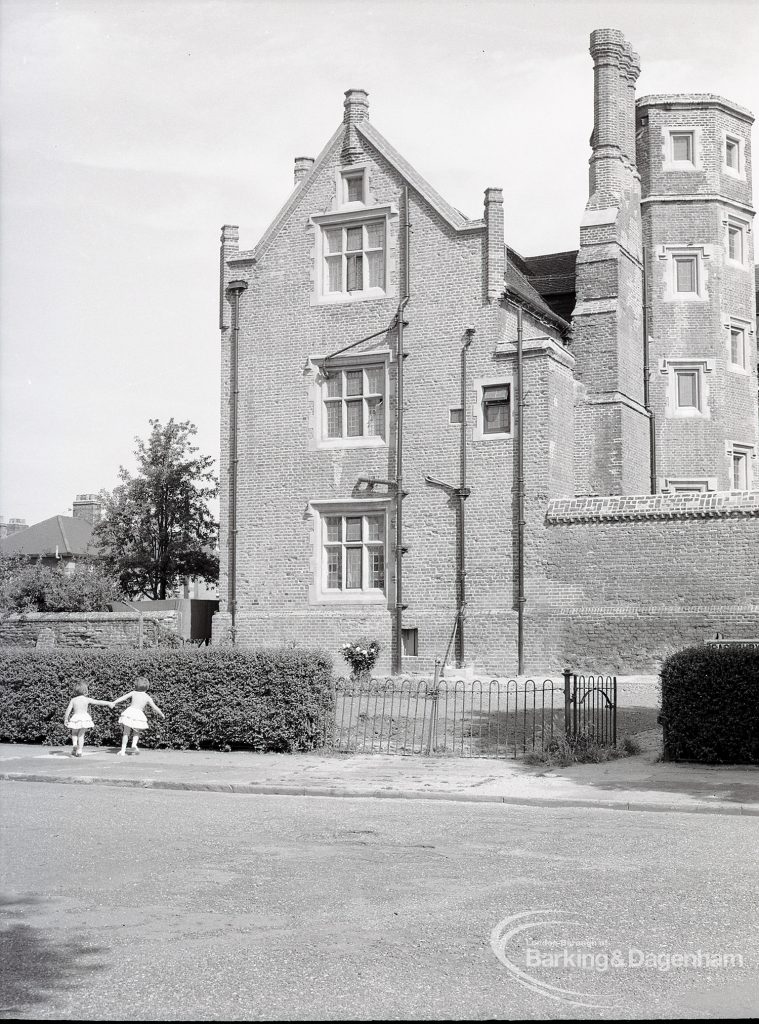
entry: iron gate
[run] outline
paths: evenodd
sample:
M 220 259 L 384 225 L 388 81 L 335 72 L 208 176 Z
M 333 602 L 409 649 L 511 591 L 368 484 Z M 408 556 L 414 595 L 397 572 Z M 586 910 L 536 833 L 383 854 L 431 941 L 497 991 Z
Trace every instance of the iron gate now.
M 589 675 L 579 675 L 568 669 L 564 671 L 564 715 L 565 729 L 567 736 L 587 735 L 602 745 L 616 745 L 617 737 L 617 676 Z

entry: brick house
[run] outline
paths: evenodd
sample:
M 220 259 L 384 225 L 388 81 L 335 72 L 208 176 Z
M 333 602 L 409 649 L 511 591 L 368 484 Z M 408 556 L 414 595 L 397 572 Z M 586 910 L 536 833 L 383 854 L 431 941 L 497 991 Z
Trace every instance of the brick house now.
M 755 547 L 759 534 L 757 367 L 752 230 L 750 113 L 711 94 L 635 97 L 639 60 L 619 31 L 600 29 L 590 36 L 596 86 L 589 189 L 578 251 L 523 257 L 504 243 L 503 192 L 488 187 L 481 219 L 469 220 L 447 203 L 371 125 L 366 91 L 346 92 L 343 122 L 316 159 L 295 159 L 295 189 L 254 250 L 240 251 L 236 226 L 222 228 L 220 318 L 222 337 L 221 611 L 215 618 L 214 639 L 249 645 L 293 642 L 321 646 L 338 656 L 341 643 L 363 633 L 381 642 L 384 669 L 429 670 L 437 658 L 496 673 L 552 666 L 563 660 L 604 669 L 649 667 L 668 651 L 716 630 L 741 633 L 759 628 Z

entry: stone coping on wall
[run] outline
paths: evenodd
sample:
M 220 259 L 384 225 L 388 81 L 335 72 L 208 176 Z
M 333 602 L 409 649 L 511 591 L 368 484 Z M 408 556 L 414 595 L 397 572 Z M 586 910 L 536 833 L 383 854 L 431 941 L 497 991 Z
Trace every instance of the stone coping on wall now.
M 5 614 L 0 613 L 4 621 L 11 622 L 25 622 L 58 623 L 67 621 L 78 622 L 137 622 L 141 614 L 144 619 L 175 620 L 176 616 L 176 610 L 159 610 L 147 609 L 141 613 L 133 612 L 28 612 Z
M 759 491 L 745 492 L 723 492 L 679 494 L 592 496 L 554 499 L 550 501 L 546 513 L 546 524 L 556 524 L 578 522 L 712 518 L 759 517 Z

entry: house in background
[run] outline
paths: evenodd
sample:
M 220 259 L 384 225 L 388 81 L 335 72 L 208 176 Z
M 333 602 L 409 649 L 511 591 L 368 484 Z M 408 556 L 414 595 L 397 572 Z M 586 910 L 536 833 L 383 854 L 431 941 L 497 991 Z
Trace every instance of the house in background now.
M 18 530 L 0 539 L 0 552 L 4 555 L 18 555 L 41 560 L 44 565 L 64 565 L 68 571 L 74 571 L 77 559 L 98 558 L 99 550 L 93 539 L 93 527 L 99 519 L 101 507 L 96 495 L 77 495 L 73 504 L 73 516 L 58 515 Z

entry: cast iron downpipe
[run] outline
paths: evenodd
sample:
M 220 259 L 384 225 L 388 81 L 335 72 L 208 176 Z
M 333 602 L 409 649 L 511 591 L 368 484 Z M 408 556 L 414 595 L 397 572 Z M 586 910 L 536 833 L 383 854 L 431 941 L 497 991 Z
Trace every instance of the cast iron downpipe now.
M 524 584 L 524 547 L 525 525 L 524 496 L 524 407 L 523 368 L 523 314 L 521 306 L 517 306 L 517 478 L 516 482 L 517 498 L 517 594 L 518 632 L 517 639 L 518 675 L 524 675 L 524 610 L 526 602 Z
M 649 341 L 649 314 L 647 276 L 647 254 L 644 246 L 642 252 L 643 333 L 643 365 L 644 407 L 649 415 L 650 459 L 650 493 L 655 495 L 657 491 L 656 470 L 656 436 L 654 415 L 650 403 L 650 364 Z
M 461 406 L 462 410 L 461 431 L 461 461 L 460 484 L 458 489 L 459 507 L 459 536 L 458 540 L 459 556 L 458 631 L 457 638 L 457 661 L 460 668 L 464 668 L 465 654 L 464 619 L 466 600 L 466 557 L 465 502 L 470 493 L 467 482 L 467 354 L 474 337 L 475 328 L 468 328 L 465 333 L 466 337 L 461 352 Z
M 403 263 L 403 292 L 397 315 L 397 334 L 396 413 L 396 465 L 395 482 L 396 496 L 395 565 L 396 582 L 395 605 L 395 629 L 393 651 L 393 673 L 400 674 L 402 670 L 403 581 L 402 577 L 403 539 L 402 504 L 404 496 L 403 483 L 403 380 L 405 355 L 403 334 L 405 325 L 404 312 L 410 298 L 409 235 L 409 205 L 408 186 L 403 189 L 404 220 Z
M 248 288 L 246 281 L 236 280 L 229 283 L 227 289 L 232 309 L 232 331 L 230 353 L 230 423 L 229 502 L 228 573 L 228 606 L 231 617 L 231 643 L 236 644 L 236 548 L 237 528 L 236 519 L 238 467 L 238 410 L 239 388 L 238 368 L 239 350 L 239 311 L 241 294 Z

